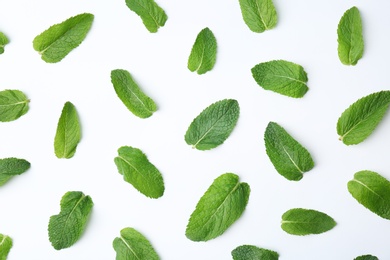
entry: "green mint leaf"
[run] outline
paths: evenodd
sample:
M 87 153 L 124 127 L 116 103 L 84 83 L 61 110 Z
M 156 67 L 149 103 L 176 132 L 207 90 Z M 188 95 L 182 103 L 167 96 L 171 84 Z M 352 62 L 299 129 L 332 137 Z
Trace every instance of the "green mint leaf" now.
M 266 149 L 266 152 L 278 173 L 285 177 L 287 179 L 297 181 L 303 177 L 303 173 L 311 170 L 314 166 L 313 160 L 309 152 L 299 143 L 285 131 L 286 130 L 276 123 L 270 122 L 266 129 L 264 137 Z
M 70 53 L 74 49 L 80 45 L 85 38 L 91 27 L 94 19 L 94 15 L 87 13 L 83 13 L 70 18 L 58 24 L 52 26 L 34 38 L 33 43 L 34 49 L 40 53 L 43 61 L 50 63 L 55 63 L 60 61 Z
M 131 75 L 128 71 L 120 69 L 116 69 L 111 71 L 111 81 L 114 87 L 116 93 L 119 98 L 130 111 L 135 115 L 141 118 L 147 118 L 151 116 L 156 110 L 157 112 L 157 107 L 154 101 L 144 93 L 142 91 L 133 79 Z
M 356 65 L 359 59 L 362 57 L 364 49 L 364 44 L 362 30 L 362 22 L 359 10 L 355 7 L 353 7 L 346 11 L 339 22 L 337 31 L 338 37 L 338 52 L 339 58 L 342 63 L 346 65 Z
M 58 123 L 54 143 L 55 155 L 59 158 L 65 158 L 69 159 L 75 154 L 77 146 L 81 138 L 81 128 L 78 115 L 75 106 L 70 102 L 66 102 L 64 106 L 60 117 Z
M 120 237 L 116 237 L 113 242 L 113 246 L 116 253 L 116 260 L 140 260 L 144 259 L 151 260 L 158 260 L 160 259 L 158 255 L 150 243 L 141 233 L 134 229 L 129 227 L 121 230 L 120 233 Z
M 276 60 L 257 64 L 252 69 L 252 75 L 255 80 L 260 86 L 266 90 L 270 90 L 283 95 L 295 98 L 299 98 L 303 97 L 308 90 L 307 83 L 308 80 L 307 75 L 302 66 L 288 61 L 282 60 Z
M 76 191 L 72 191 L 65 193 L 60 202 L 61 210 L 59 214 L 51 216 L 48 227 L 49 239 L 53 247 L 57 250 L 59 250 L 70 247 L 78 241 L 85 229 L 93 206 L 92 200 L 89 196 L 85 196 L 82 192 Z
M 164 26 L 168 18 L 164 10 L 159 6 L 157 4 L 154 0 L 126 0 L 126 3 L 129 9 L 135 12 L 142 20 L 145 26 L 149 32 L 153 33 L 157 32 L 159 28 Z
M 186 237 L 193 241 L 207 241 L 215 238 L 221 235 L 241 216 L 245 209 L 249 199 L 250 192 L 250 188 L 248 184 L 239 182 L 239 177 L 232 173 L 225 173 L 215 179 L 212 184 L 198 202 L 194 211 L 191 215 L 186 230 Z
M 19 175 L 27 171 L 30 167 L 30 163 L 27 161 L 23 159 L 13 158 L 6 158 L 4 159 L 0 159 L 0 186 L 4 185 L 4 184 L 14 176 Z
M 6 235 L 0 234 L 0 260 L 6 260 L 9 253 L 13 245 L 13 243 L 12 239 L 8 236 Z
M 275 27 L 277 23 L 277 15 L 275 7 L 272 0 L 239 0 L 241 10 L 243 18 L 245 22 L 250 29 L 250 30 L 254 32 L 261 33 L 267 30 L 271 29 Z
M 332 229 L 337 223 L 331 217 L 324 213 L 314 210 L 308 209 L 296 208 L 289 210 L 282 215 L 282 219 L 281 228 L 286 232 L 293 235 L 300 235 L 318 234 L 323 233 Z
M 5 45 L 9 43 L 9 40 L 4 33 L 0 32 L 0 54 L 3 54 L 4 53 L 4 49 Z
M 29 100 L 23 92 L 18 90 L 4 90 L 0 92 L 0 122 L 7 122 L 12 121 L 17 119 L 23 115 L 26 114 L 29 109 Z
M 229 136 L 233 130 L 238 120 L 240 111 L 238 101 L 231 99 L 226 99 L 219 101 L 212 104 L 202 111 L 191 123 L 185 135 L 185 139 L 186 143 L 199 150 L 208 150 L 216 147 L 222 144 Z
M 231 253 L 234 260 L 278 260 L 279 256 L 277 252 L 266 249 L 261 248 L 251 245 L 242 245 L 233 250 Z
M 144 153 L 139 149 L 128 146 L 123 146 L 118 149 L 118 156 L 114 160 L 120 174 L 122 174 L 125 181 L 131 184 L 140 192 L 146 196 L 152 198 L 158 198 L 162 196 L 164 192 L 164 185 L 163 178 L 161 174 L 157 168 L 151 163 L 149 161 Z
M 390 220 L 390 183 L 387 179 L 375 172 L 365 170 L 355 173 L 354 179 L 348 182 L 348 189 L 350 193 L 358 202 L 371 211 L 381 217 Z
M 369 255 L 361 255 L 363 256 L 359 256 L 354 259 L 355 260 L 377 260 L 379 259 L 375 256 Z
M 188 69 L 192 72 L 196 71 L 200 75 L 212 70 L 214 66 L 216 61 L 217 49 L 217 44 L 216 39 L 212 31 L 208 28 L 204 28 L 204 29 L 200 31 L 196 38 L 195 42 L 192 48 L 188 61 Z
M 354 103 L 342 113 L 337 123 L 337 132 L 339 135 L 342 142 L 347 145 L 357 144 L 363 141 L 371 134 L 382 119 L 388 109 L 390 102 L 390 91 L 382 91 L 371 94 L 360 99 Z

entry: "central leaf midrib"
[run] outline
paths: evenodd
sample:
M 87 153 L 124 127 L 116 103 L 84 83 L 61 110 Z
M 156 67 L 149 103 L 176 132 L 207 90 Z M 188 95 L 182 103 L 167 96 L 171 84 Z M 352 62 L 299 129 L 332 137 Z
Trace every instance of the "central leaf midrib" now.
M 127 160 L 121 156 L 119 154 L 118 157 L 128 164 L 130 166 L 145 179 L 147 179 L 147 177 L 134 166 Z
M 153 15 L 149 10 L 148 8 L 147 8 L 137 1 L 134 1 L 135 4 L 137 4 L 145 10 L 146 10 L 146 12 L 152 19 L 155 23 L 157 28 L 161 27 L 157 20 L 155 19 Z
M 351 180 L 359 184 L 374 194 L 383 200 L 385 199 L 381 196 L 381 195 L 377 193 L 365 184 L 362 182 L 358 180 L 355 179 Z
M 84 195 L 82 195 L 81 198 L 80 198 L 72 209 L 70 213 L 68 215 L 65 221 L 64 226 L 64 227 L 67 226 L 68 220 L 69 222 L 70 217 L 74 211 L 80 203 L 86 196 Z M 65 228 L 63 228 L 60 236 L 63 237 L 64 231 L 65 233 Z
M 299 172 L 303 174 L 305 172 L 301 170 L 292 158 L 285 148 L 285 147 L 283 144 L 282 147 L 284 151 L 287 155 L 289 159 L 298 170 Z
M 122 236 L 120 238 L 128 249 L 130 250 L 137 259 L 141 260 L 132 248 L 125 240 Z
M 264 20 L 260 10 L 260 8 L 258 4 L 258 1 L 257 0 L 255 1 L 256 7 L 256 9 L 258 12 L 259 17 L 264 26 L 265 30 L 268 30 L 269 29 L 267 25 Z

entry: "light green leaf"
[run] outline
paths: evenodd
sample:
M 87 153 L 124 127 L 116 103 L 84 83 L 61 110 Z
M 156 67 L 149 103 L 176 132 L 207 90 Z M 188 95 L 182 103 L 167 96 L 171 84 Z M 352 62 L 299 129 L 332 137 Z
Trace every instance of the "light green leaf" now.
M 164 26 L 168 18 L 164 10 L 159 6 L 157 4 L 154 0 L 126 0 L 126 3 L 129 9 L 135 12 L 142 20 L 145 26 L 149 32 L 153 33 L 157 32 L 159 28 Z
M 186 237 L 193 241 L 207 241 L 215 238 L 221 235 L 241 216 L 245 209 L 249 199 L 250 192 L 250 188 L 248 184 L 239 182 L 239 177 L 232 173 L 225 173 L 215 179 L 212 184 L 198 202 L 194 211 L 191 215 L 186 230 Z
M 278 260 L 279 256 L 277 252 L 266 249 L 261 248 L 251 245 L 243 245 L 238 247 L 231 252 L 232 255 L 234 260 Z
M 382 91 L 371 94 L 360 99 L 354 103 L 342 113 L 337 123 L 337 132 L 340 136 L 340 140 L 346 145 L 357 144 L 365 140 L 374 130 L 380 122 L 388 109 L 390 102 L 390 91 Z
M 369 255 L 361 255 L 363 256 L 359 256 L 354 259 L 355 260 L 377 260 L 379 259 L 375 256 Z
M 216 39 L 212 31 L 208 28 L 204 28 L 204 29 L 200 31 L 196 38 L 195 42 L 192 48 L 188 61 L 188 69 L 192 72 L 196 71 L 200 75 L 212 70 L 215 64 L 216 60 L 217 48 L 217 44 Z
M 93 202 L 90 196 L 85 196 L 82 192 L 76 191 L 72 191 L 65 193 L 61 200 L 60 206 L 61 206 L 60 214 L 51 216 L 48 227 L 49 239 L 53 247 L 57 250 L 59 250 L 70 247 L 78 241 L 85 229 L 93 206 Z
M 295 98 L 299 98 L 303 97 L 308 90 L 307 83 L 308 80 L 307 75 L 302 66 L 288 61 L 282 60 L 276 60 L 257 64 L 252 69 L 252 75 L 255 80 L 260 86 L 266 90 L 270 90 L 283 95 Z
M 272 0 L 239 0 L 241 10 L 243 18 L 245 22 L 251 31 L 261 33 L 267 30 L 271 29 L 275 27 L 277 23 L 277 15 L 275 7 Z
M 135 115 L 141 118 L 147 118 L 151 116 L 156 110 L 157 112 L 157 107 L 154 101 L 144 93 L 134 81 L 130 73 L 125 70 L 118 69 L 111 71 L 111 80 L 117 95 L 120 99 L 131 112 Z
M 12 239 L 8 236 L 6 235 L 0 234 L 0 260 L 6 260 L 9 253 L 13 245 L 13 243 Z
M 5 45 L 9 43 L 9 40 L 4 33 L 0 32 L 0 54 L 3 54 L 4 53 L 4 49 Z
M 323 233 L 332 229 L 337 223 L 331 217 L 324 213 L 314 210 L 308 209 L 296 208 L 289 210 L 282 215 L 282 221 L 281 226 L 284 231 L 290 234 L 295 235 L 299 235 L 318 234 Z
M 186 143 L 199 150 L 208 150 L 216 147 L 222 144 L 229 136 L 233 130 L 238 120 L 240 111 L 238 101 L 231 99 L 226 99 L 219 101 L 212 104 L 202 111 L 191 123 L 185 135 L 185 139 Z
M 71 158 L 75 154 L 77 146 L 81 138 L 81 128 L 78 115 L 75 106 L 70 102 L 66 102 L 64 106 L 60 117 L 58 123 L 54 143 L 55 155 L 59 158 Z
M 4 185 L 4 184 L 14 176 L 19 175 L 27 171 L 30 167 L 30 163 L 27 161 L 23 159 L 13 158 L 6 158 L 4 159 L 0 159 L 0 186 Z
M 144 153 L 139 149 L 128 146 L 124 146 L 118 149 L 118 156 L 114 160 L 119 172 L 119 173 L 123 175 L 125 181 L 131 184 L 140 192 L 146 196 L 152 198 L 158 198 L 162 196 L 164 192 L 164 185 L 163 178 L 161 174 L 157 168 L 151 163 L 149 161 Z
M 80 45 L 85 38 L 91 27 L 94 19 L 94 15 L 87 13 L 83 13 L 70 18 L 58 24 L 52 26 L 34 38 L 33 43 L 34 49 L 40 53 L 43 60 L 49 63 L 55 63 L 60 61 L 70 53 L 74 49 Z
M 309 152 L 299 143 L 285 131 L 286 130 L 276 123 L 270 122 L 266 129 L 264 137 L 266 149 L 266 152 L 278 173 L 285 177 L 287 179 L 297 181 L 303 177 L 303 173 L 311 170 L 314 166 L 313 160 Z
M 134 229 L 129 227 L 121 230 L 120 237 L 115 238 L 113 242 L 113 246 L 116 253 L 116 260 L 158 260 L 160 259 L 158 255 L 148 240 L 140 233 Z
M 0 92 L 0 122 L 7 122 L 12 121 L 17 119 L 23 115 L 26 114 L 29 109 L 29 100 L 24 93 L 18 90 L 4 90 Z
M 375 172 L 365 170 L 355 173 L 354 179 L 348 182 L 348 189 L 350 193 L 358 202 L 371 211 L 376 214 L 383 218 L 390 220 L 390 183 L 387 179 Z
M 359 10 L 355 7 L 353 7 L 346 11 L 342 17 L 339 23 L 337 32 L 338 36 L 338 52 L 339 58 L 342 63 L 346 65 L 356 65 L 359 59 L 362 57 L 364 49 L 364 43 L 362 31 L 362 22 Z

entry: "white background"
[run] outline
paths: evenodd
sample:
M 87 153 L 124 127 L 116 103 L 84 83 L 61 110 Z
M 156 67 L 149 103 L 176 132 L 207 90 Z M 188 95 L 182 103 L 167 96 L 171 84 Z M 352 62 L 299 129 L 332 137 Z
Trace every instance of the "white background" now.
M 31 99 L 29 112 L 18 120 L 0 124 L 0 158 L 15 157 L 27 159 L 32 165 L 29 171 L 14 178 L 0 189 L 0 232 L 13 237 L 14 245 L 9 255 L 9 260 L 116 259 L 111 243 L 123 227 L 132 227 L 145 234 L 163 260 L 231 259 L 231 251 L 239 245 L 250 244 L 277 251 L 282 259 L 352 259 L 359 255 L 371 253 L 382 259 L 390 259 L 389 243 L 390 222 L 379 217 L 362 206 L 348 193 L 347 184 L 355 172 L 365 169 L 375 171 L 389 179 L 390 119 L 387 115 L 372 135 L 361 144 L 348 147 L 337 140 L 336 121 L 346 108 L 359 98 L 380 90 L 389 89 L 390 31 L 389 1 L 350 0 L 340 1 L 274 0 L 279 19 L 276 29 L 259 34 L 251 32 L 243 21 L 238 1 L 208 0 L 157 0 L 168 16 L 166 24 L 155 35 L 148 32 L 137 15 L 128 9 L 124 0 L 96 1 L 0 0 L 0 28 L 11 40 L 0 57 L 0 89 L 20 89 Z M 226 172 L 234 172 L 252 188 L 246 212 L 221 236 L 208 242 L 192 242 L 185 237 L 185 227 L 197 202 L 215 178 Z M 241 112 L 237 126 L 224 144 L 210 151 L 194 150 L 184 142 L 184 133 L 191 122 L 207 105 L 225 98 L 233 98 L 239 101 Z M 269 121 L 277 122 L 310 151 L 316 166 L 298 182 L 288 181 L 277 173 L 266 155 L 263 138 L 265 128 Z M 63 193 L 73 190 L 90 195 L 94 202 L 93 213 L 84 234 L 74 246 L 56 252 L 48 240 L 47 227 L 50 216 L 59 213 L 59 203 Z M 59 63 L 46 64 L 32 46 L 33 38 L 52 25 L 83 12 L 95 14 L 92 28 L 84 42 Z M 163 175 L 166 190 L 164 196 L 156 200 L 145 197 L 123 180 L 113 161 L 119 147 L 125 145 L 141 148 Z M 302 65 L 308 74 L 309 92 L 301 99 L 294 99 L 264 90 L 253 80 L 250 69 L 256 64 L 275 59 L 284 59 Z M 362 59 L 353 67 L 342 65 L 337 56 L 337 25 L 343 13 L 354 5 L 361 11 L 364 29 L 365 51 Z M 128 70 L 141 87 L 158 104 L 158 111 L 149 119 L 140 119 L 127 110 L 116 95 L 110 81 L 110 71 L 119 68 Z M 281 214 L 295 207 L 315 209 L 327 213 L 336 220 L 337 226 L 329 232 L 301 237 L 287 234 L 280 228 Z M 71 101 L 78 110 L 82 125 L 82 139 L 72 160 L 57 159 L 54 154 L 53 141 L 59 116 L 65 101 Z M 214 33 L 218 43 L 217 63 L 212 71 L 200 76 L 187 70 L 187 59 L 198 32 L 208 26 Z

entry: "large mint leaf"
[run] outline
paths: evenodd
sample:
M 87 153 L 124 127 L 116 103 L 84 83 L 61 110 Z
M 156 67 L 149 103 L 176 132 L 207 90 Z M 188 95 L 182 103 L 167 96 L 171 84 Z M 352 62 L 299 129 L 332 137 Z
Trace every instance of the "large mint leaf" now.
M 18 90 L 4 90 L 0 92 L 0 122 L 7 122 L 12 121 L 17 119 L 23 115 L 26 114 L 29 109 L 29 100 L 23 92 Z
M 243 245 L 236 248 L 231 252 L 233 259 L 234 260 L 278 260 L 279 256 L 277 252 L 266 249 L 261 248 L 251 245 Z
M 272 0 L 239 0 L 241 10 L 243 18 L 245 22 L 251 31 L 260 33 L 275 27 L 277 23 L 277 15 L 275 7 Z
M 13 245 L 13 243 L 12 239 L 8 236 L 6 235 L 0 234 L 0 260 L 6 260 L 9 253 Z
M 164 26 L 168 18 L 164 10 L 159 6 L 157 4 L 154 0 L 126 0 L 126 3 L 129 9 L 135 12 L 142 20 L 145 26 L 149 32 L 153 33 L 157 32 L 159 28 Z
M 4 184 L 14 176 L 19 175 L 27 171 L 30 167 L 30 163 L 27 161 L 23 159 L 13 158 L 6 158 L 4 159 L 0 159 L 0 186 L 4 185 Z
M 5 45 L 9 43 L 9 40 L 4 33 L 0 32 L 0 54 L 4 53 L 4 49 Z

